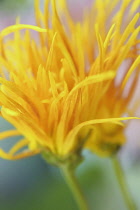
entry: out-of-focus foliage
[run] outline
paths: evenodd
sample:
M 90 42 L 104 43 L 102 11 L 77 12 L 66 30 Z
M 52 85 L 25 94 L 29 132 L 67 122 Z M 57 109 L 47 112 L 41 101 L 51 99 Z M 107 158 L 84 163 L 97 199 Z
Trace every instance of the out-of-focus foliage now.
M 5 7 L 8 3 L 12 8 L 14 5 L 20 5 L 27 2 L 29 0 L 0 0 L 0 3 L 4 5 Z M 5 8 L 6 10 L 6 7 Z
M 10 13 L 14 11 L 12 10 L 15 10 L 21 7 L 24 7 L 26 4 L 27 2 L 28 4 L 29 0 L 0 0 L 0 13 L 4 8 L 4 10 L 9 12 Z

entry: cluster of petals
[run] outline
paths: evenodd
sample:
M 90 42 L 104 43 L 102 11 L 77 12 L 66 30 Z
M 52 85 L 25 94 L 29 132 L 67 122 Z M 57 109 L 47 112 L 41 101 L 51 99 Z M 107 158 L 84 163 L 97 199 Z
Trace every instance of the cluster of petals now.
M 124 129 L 126 126 L 125 120 L 134 118 L 134 110 L 127 109 L 137 87 L 140 63 L 138 34 L 140 30 L 140 26 L 138 25 L 139 15 L 138 11 L 139 1 L 135 0 L 127 0 L 123 1 L 113 0 L 94 0 L 91 8 L 86 8 L 82 18 L 79 22 L 72 19 L 66 0 L 60 0 L 58 4 L 53 0 L 44 0 L 44 10 L 42 11 L 38 0 L 35 0 L 35 4 L 36 26 L 20 24 L 18 19 L 15 25 L 7 27 L 0 32 L 0 96 L 1 116 L 13 125 L 16 129 L 4 131 L 0 133 L 0 141 L 12 136 L 24 136 L 7 153 L 0 148 L 0 157 L 7 159 L 18 159 L 44 152 L 55 156 L 64 159 L 81 151 L 86 148 L 100 155 L 109 155 L 115 152 L 125 142 Z

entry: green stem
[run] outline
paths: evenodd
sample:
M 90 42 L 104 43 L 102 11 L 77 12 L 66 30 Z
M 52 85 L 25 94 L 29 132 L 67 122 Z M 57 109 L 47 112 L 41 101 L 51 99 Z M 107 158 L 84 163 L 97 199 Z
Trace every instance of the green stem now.
M 120 186 L 121 192 L 122 190 L 122 194 L 124 198 L 124 200 L 126 204 L 128 210 L 136 210 L 136 207 L 134 203 L 127 187 L 127 185 L 123 169 L 121 165 L 121 164 L 117 158 L 113 158 L 113 164 L 116 175 L 117 178 Z
M 64 166 L 60 167 L 62 173 L 66 182 L 71 190 L 74 196 L 75 202 L 76 200 L 78 207 L 79 205 L 79 210 L 88 210 L 87 204 L 83 194 L 79 185 L 79 183 L 78 183 L 74 173 L 74 170 L 73 170 L 69 167 L 66 165 L 62 165 Z

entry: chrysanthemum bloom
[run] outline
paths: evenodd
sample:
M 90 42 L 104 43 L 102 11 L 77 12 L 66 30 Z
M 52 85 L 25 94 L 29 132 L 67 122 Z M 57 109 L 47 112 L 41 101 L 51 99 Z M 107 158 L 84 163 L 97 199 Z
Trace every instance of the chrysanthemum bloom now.
M 137 0 L 129 1 L 131 0 L 122 1 L 121 5 L 116 1 L 100 1 L 98 0 L 94 1 L 92 8 L 86 11 L 81 22 L 75 22 L 70 15 L 65 1 L 59 1 L 59 5 L 55 5 L 55 1 L 46 0 L 43 13 L 39 8 L 39 1 L 35 1 L 35 10 L 37 26 L 30 26 L 17 24 L 4 29 L 0 34 L 0 48 L 1 52 L 0 59 L 0 81 L 1 85 L 0 94 L 1 116 L 13 125 L 17 129 L 6 131 L 0 134 L 0 139 L 4 139 L 10 136 L 22 135 L 24 137 L 7 153 L 0 149 L 0 156 L 6 159 L 17 159 L 44 152 L 47 154 L 50 161 L 64 160 L 73 158 L 85 148 L 89 149 L 100 154 L 107 154 L 114 153 L 118 147 L 124 144 L 124 125 L 121 121 L 125 119 L 131 119 L 131 117 L 123 118 L 124 114 L 126 114 L 128 105 L 133 95 L 137 82 L 139 59 L 137 46 L 138 42 L 137 38 L 140 28 L 136 25 L 140 14 L 135 14 L 139 3 Z M 133 72 L 133 78 L 126 94 L 124 97 L 124 90 Z M 39 36 L 39 41 L 35 39 L 28 29 L 34 29 Z M 18 151 L 26 146 L 29 148 L 19 154 Z M 120 80 L 116 82 L 119 73 L 123 75 Z M 27 29 L 24 33 L 20 33 L 20 29 Z M 13 37 L 9 36 L 11 32 Z

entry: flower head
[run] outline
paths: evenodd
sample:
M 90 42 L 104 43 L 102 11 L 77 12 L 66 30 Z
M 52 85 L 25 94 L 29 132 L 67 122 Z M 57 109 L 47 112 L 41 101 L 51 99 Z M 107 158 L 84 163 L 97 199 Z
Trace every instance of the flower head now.
M 139 58 L 137 46 L 138 42 L 137 38 L 140 28 L 136 26 L 140 14 L 135 14 L 138 7 L 138 0 L 131 1 L 129 0 L 123 1 L 117 12 L 112 13 L 119 5 L 117 0 L 113 1 L 108 0 L 104 1 L 94 1 L 92 8 L 87 10 L 81 22 L 75 22 L 68 11 L 66 1 L 61 0 L 57 6 L 55 1 L 45 0 L 44 13 L 39 8 L 39 1 L 35 0 L 35 10 L 37 26 L 22 25 L 18 23 L 14 26 L 9 26 L 0 33 L 0 48 L 1 52 L 0 61 L 0 81 L 1 85 L 0 94 L 1 116 L 15 126 L 16 130 L 7 131 L 0 134 L 0 138 L 3 139 L 9 136 L 19 135 L 23 134 L 23 139 L 16 144 L 7 154 L 1 148 L 0 156 L 7 159 L 16 159 L 40 153 L 44 151 L 62 159 L 67 158 L 80 151 L 84 148 L 88 148 L 98 153 L 109 154 L 113 152 L 124 143 L 123 124 L 121 120 L 130 119 L 122 116 L 128 112 L 127 108 L 136 86 L 138 73 Z M 124 98 L 124 90 L 132 73 L 134 74 L 132 80 L 129 91 Z M 38 42 L 28 29 L 32 29 L 38 32 L 39 38 Z M 116 85 L 116 81 L 120 68 L 123 76 Z M 125 17 L 124 17 L 126 9 L 128 10 L 126 24 L 124 28 L 122 27 Z M 16 154 L 16 152 L 28 145 L 28 150 Z M 15 36 L 6 38 L 11 32 Z M 22 29 L 27 29 L 23 34 L 19 31 Z

